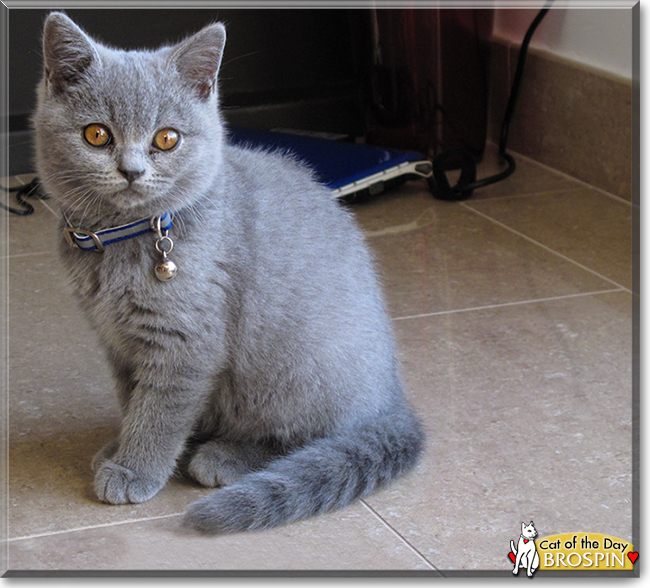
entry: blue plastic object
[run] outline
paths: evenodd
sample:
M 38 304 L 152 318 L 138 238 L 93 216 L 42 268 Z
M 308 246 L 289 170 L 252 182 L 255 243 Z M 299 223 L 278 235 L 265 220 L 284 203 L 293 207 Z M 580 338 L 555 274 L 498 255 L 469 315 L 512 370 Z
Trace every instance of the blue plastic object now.
M 313 169 L 321 182 L 334 190 L 385 171 L 408 162 L 420 162 L 424 160 L 423 155 L 417 152 L 388 149 L 378 147 L 311 137 L 283 132 L 252 130 L 238 127 L 229 129 L 229 141 L 234 145 L 286 150 L 292 152 Z

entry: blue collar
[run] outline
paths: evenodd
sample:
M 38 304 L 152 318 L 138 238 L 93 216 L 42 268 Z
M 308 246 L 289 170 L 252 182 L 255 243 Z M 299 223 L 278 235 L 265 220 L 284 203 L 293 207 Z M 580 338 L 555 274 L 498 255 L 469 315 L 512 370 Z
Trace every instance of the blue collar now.
M 95 251 L 100 253 L 104 251 L 105 246 L 118 242 L 133 238 L 151 231 L 156 231 L 154 224 L 158 217 L 146 218 L 128 224 L 95 232 L 79 228 L 71 227 L 66 217 L 66 224 L 68 225 L 64 230 L 64 236 L 69 245 L 76 247 L 84 251 Z M 165 213 L 160 219 L 160 229 L 167 232 L 172 226 L 172 217 L 170 213 Z

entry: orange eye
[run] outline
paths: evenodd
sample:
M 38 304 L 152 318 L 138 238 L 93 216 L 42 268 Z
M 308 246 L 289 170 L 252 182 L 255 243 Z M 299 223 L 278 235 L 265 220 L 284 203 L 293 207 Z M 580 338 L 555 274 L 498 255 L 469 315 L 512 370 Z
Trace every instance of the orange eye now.
M 104 126 L 100 124 L 89 124 L 84 131 L 84 138 L 89 144 L 95 147 L 102 147 L 106 145 L 110 142 L 111 136 L 110 131 Z
M 171 149 L 176 146 L 179 140 L 179 133 L 171 128 L 166 128 L 161 130 L 155 135 L 153 143 L 155 147 L 161 150 L 166 151 Z

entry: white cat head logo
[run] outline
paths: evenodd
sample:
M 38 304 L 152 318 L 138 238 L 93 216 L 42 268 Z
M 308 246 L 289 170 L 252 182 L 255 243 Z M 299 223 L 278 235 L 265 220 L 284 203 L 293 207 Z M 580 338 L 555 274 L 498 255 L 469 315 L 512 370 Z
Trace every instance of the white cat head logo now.
M 534 541 L 538 534 L 534 526 L 533 520 L 528 526 L 522 522 L 521 529 L 521 534 L 516 547 L 514 541 L 511 540 L 511 552 L 509 556 L 514 563 L 513 574 L 517 575 L 520 568 L 526 568 L 528 577 L 531 577 L 539 566 L 540 559 Z

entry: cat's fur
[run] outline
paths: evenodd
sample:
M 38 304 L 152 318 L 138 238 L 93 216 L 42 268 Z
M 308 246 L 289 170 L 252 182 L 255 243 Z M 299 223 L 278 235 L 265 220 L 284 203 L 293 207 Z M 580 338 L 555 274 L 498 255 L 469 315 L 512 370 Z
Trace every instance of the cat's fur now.
M 81 305 L 101 338 L 114 372 L 123 418 L 120 436 L 97 454 L 93 464 L 98 499 L 115 504 L 144 501 L 157 494 L 178 466 L 204 486 L 225 486 L 189 508 L 185 521 L 207 532 L 229 532 L 270 527 L 340 507 L 386 484 L 414 466 L 423 446 L 423 432 L 404 399 L 391 328 L 369 253 L 350 215 L 332 200 L 327 189 L 314 181 L 310 171 L 289 156 L 226 146 L 215 81 L 226 37 L 222 24 L 212 24 L 180 44 L 155 51 L 118 51 L 95 42 L 62 13 L 52 13 L 45 22 L 43 43 L 45 68 L 33 121 L 37 140 L 37 172 L 45 189 L 74 225 L 93 231 L 169 212 L 174 215 L 172 260 L 180 267 L 175 281 L 160 283 L 152 271 L 159 260 L 152 233 L 108 246 L 103 254 L 84 252 L 61 243 L 61 254 Z M 113 134 L 112 143 L 99 149 L 85 143 L 82 130 L 91 123 L 105 124 Z M 170 126 L 183 136 L 177 148 L 165 153 L 150 146 L 157 131 Z M 131 185 L 117 169 L 144 171 Z
M 516 556 L 513 570 L 513 574 L 517 575 L 520 568 L 526 568 L 528 577 L 532 577 L 534 573 L 539 566 L 540 559 L 536 548 L 535 539 L 538 534 L 534 526 L 533 520 L 528 526 L 522 521 L 521 530 L 521 534 L 516 549 L 514 543 L 511 539 L 511 551 Z

